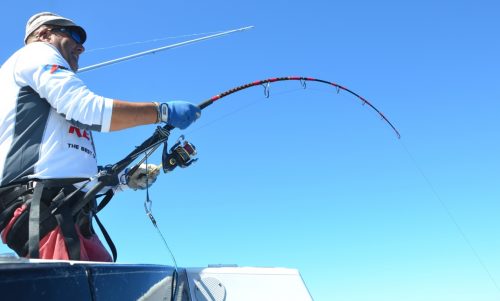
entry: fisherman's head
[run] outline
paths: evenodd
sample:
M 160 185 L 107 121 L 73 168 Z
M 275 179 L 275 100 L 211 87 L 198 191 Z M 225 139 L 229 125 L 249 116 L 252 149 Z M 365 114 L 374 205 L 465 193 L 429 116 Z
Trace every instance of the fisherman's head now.
M 86 33 L 84 29 L 69 19 L 50 12 L 43 12 L 34 15 L 29 19 L 26 25 L 26 32 L 24 41 L 26 45 L 33 42 L 44 42 L 49 43 L 56 47 L 69 64 L 72 70 L 77 71 L 79 56 L 85 49 L 82 44 L 86 41 Z

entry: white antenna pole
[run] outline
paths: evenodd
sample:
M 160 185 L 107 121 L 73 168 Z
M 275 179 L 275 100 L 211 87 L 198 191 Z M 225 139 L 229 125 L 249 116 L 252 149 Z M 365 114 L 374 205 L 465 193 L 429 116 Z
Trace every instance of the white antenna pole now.
M 241 31 L 247 30 L 252 28 L 255 26 L 248 26 L 246 27 L 240 28 L 222 32 L 220 33 L 210 35 L 199 38 L 178 43 L 157 48 L 141 52 L 127 56 L 100 63 L 82 68 L 78 70 L 78 73 L 81 73 L 99 68 L 113 64 L 140 57 L 149 54 L 154 54 L 154 53 L 166 50 L 205 40 L 221 36 L 230 34 Z

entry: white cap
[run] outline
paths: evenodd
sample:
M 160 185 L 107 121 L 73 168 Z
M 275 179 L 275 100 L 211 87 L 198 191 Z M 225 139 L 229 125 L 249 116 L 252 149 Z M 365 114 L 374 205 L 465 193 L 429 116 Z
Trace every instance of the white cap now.
M 50 12 L 42 12 L 34 15 L 29 19 L 26 25 L 26 31 L 24 41 L 25 45 L 28 37 L 38 28 L 43 25 L 54 25 L 64 27 L 71 27 L 79 32 L 82 38 L 82 45 L 86 39 L 86 33 L 84 29 L 71 20 L 67 18 L 61 16 Z

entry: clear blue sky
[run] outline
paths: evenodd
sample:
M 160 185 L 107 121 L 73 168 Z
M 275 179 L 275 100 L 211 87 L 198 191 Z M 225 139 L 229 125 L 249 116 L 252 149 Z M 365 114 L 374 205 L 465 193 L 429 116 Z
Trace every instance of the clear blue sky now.
M 337 95 L 332 87 L 310 83 L 305 91 L 297 81 L 271 84 L 271 99 L 265 99 L 260 86 L 228 97 L 203 111 L 202 118 L 185 132 L 173 131 L 171 142 L 181 133 L 197 146 L 200 160 L 192 167 L 161 176 L 150 191 L 154 214 L 181 267 L 223 263 L 245 266 L 274 266 L 298 268 L 315 300 L 481 300 L 500 300 L 500 223 L 499 102 L 500 4 L 494 0 L 350 1 L 133 1 L 4 1 L 0 4 L 3 33 L 0 61 L 4 61 L 22 45 L 25 21 L 35 12 L 51 11 L 70 17 L 84 26 L 88 32 L 87 53 L 80 58 L 83 66 L 194 37 L 186 37 L 110 49 L 99 49 L 120 44 L 222 30 L 254 25 L 253 30 L 180 48 L 82 74 L 90 89 L 105 96 L 133 101 L 163 101 L 179 99 L 198 103 L 229 88 L 259 79 L 293 75 L 315 77 L 343 84 L 370 100 L 400 129 L 401 141 L 377 115 L 344 92 Z M 169 256 L 143 210 L 144 192 L 127 192 L 120 195 L 100 214 L 119 250 L 119 262 L 172 264 Z M 153 132 L 153 125 L 120 132 L 95 135 L 99 162 L 103 164 L 118 161 Z M 150 160 L 159 163 L 158 153 Z M 9 250 L 2 244 L 0 252 Z

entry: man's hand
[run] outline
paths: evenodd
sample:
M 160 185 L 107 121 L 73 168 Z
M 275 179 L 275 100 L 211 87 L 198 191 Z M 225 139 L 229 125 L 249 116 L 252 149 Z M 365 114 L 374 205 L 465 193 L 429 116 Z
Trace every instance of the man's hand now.
M 176 127 L 180 129 L 185 129 L 197 119 L 201 116 L 201 109 L 197 106 L 191 103 L 183 101 L 170 101 L 170 102 L 159 104 L 159 120 L 172 126 Z
M 144 189 L 148 188 L 155 182 L 160 171 L 161 167 L 153 164 L 146 164 L 142 163 L 132 175 L 126 175 L 127 180 L 126 183 L 129 187 L 135 190 L 140 189 Z

